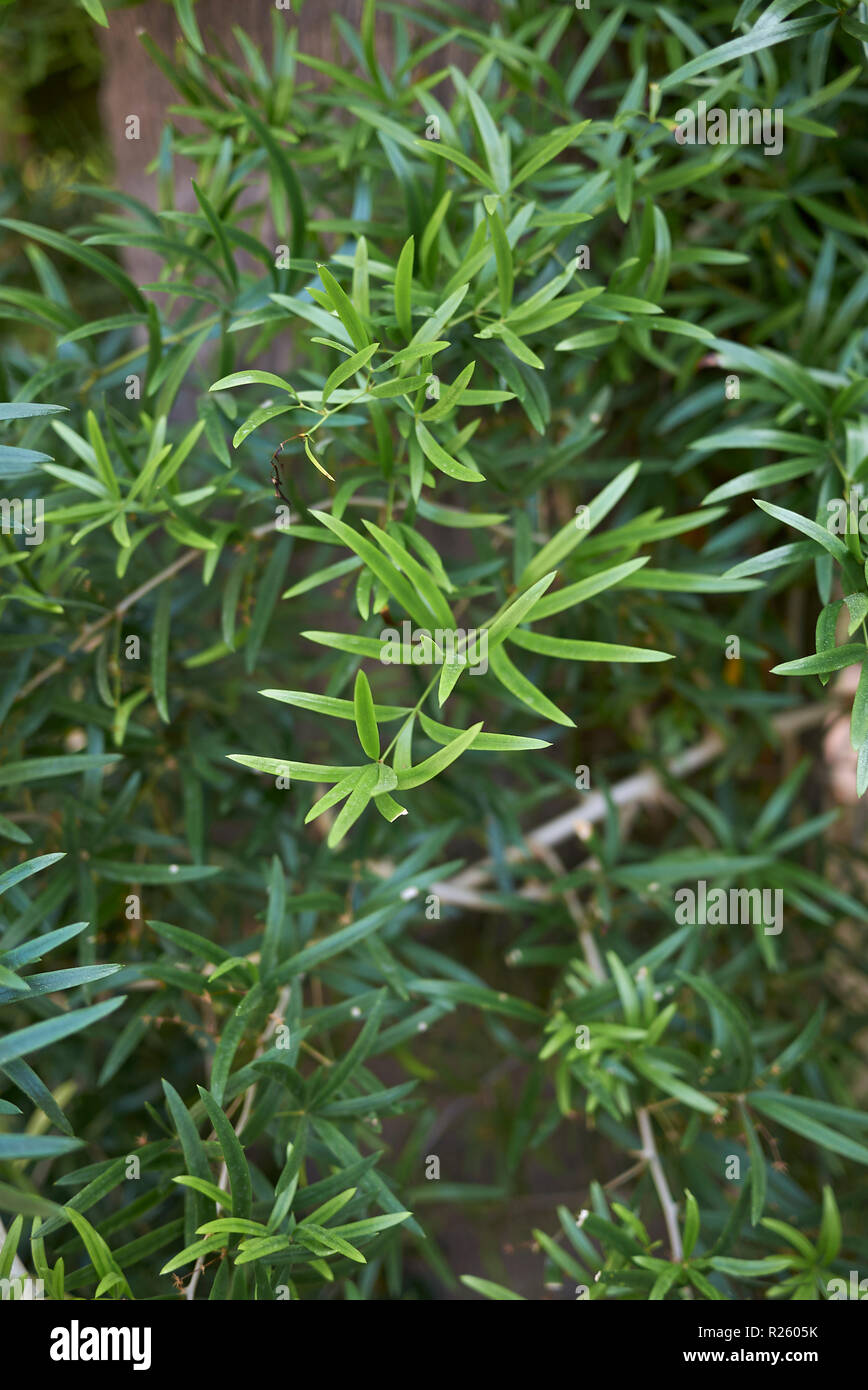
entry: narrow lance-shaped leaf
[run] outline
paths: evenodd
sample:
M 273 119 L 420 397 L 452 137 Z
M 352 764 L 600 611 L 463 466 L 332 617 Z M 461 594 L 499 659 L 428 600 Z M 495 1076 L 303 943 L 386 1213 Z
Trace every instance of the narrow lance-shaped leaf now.
M 380 748 L 379 732 L 369 682 L 364 672 L 360 669 L 356 675 L 354 691 L 354 714 L 357 731 L 362 748 L 368 757 L 376 760 L 379 756 Z

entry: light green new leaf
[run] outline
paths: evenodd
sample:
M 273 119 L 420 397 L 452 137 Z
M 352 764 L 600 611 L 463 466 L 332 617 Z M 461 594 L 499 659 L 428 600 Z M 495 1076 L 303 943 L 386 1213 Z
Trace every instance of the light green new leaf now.
M 683 1251 L 685 1259 L 689 1259 L 695 1246 L 700 1230 L 700 1216 L 698 1204 L 695 1197 L 689 1190 L 685 1188 L 685 1214 L 683 1236 Z
M 814 675 L 827 674 L 864 661 L 868 654 L 868 650 L 863 644 L 846 644 L 826 651 L 780 664 L 772 668 L 772 674 L 789 674 Z
M 380 742 L 376 716 L 369 683 L 365 674 L 361 669 L 356 673 L 354 691 L 354 717 L 359 740 L 363 750 L 368 757 L 374 760 L 379 759 L 380 749 Z
M 361 815 L 371 799 L 378 784 L 380 772 L 380 765 L 372 764 L 363 769 L 329 832 L 327 843 L 330 849 L 338 845 L 355 822 Z
M 475 751 L 523 751 L 551 746 L 546 740 L 496 733 L 480 732 L 474 740 L 471 746 Z M 422 711 L 419 716 L 424 731 L 435 741 L 443 745 L 447 744 L 463 731 L 456 729 L 433 720 Z
M 379 348 L 379 343 L 375 342 L 346 359 L 335 368 L 327 379 L 322 391 L 322 404 L 325 406 L 333 391 L 346 380 L 362 368 L 373 356 Z
M 754 498 L 755 504 L 772 517 L 797 530 L 815 541 L 842 564 L 849 560 L 849 552 L 840 539 L 818 523 L 788 509 Z
M 415 238 L 411 235 L 405 243 L 399 256 L 395 272 L 394 291 L 394 302 L 396 318 L 400 330 L 406 339 L 410 339 L 412 332 L 412 277 L 414 258 Z
M 514 697 L 534 711 L 538 715 L 557 724 L 569 727 L 575 727 L 575 722 L 565 714 L 527 679 L 512 663 L 506 653 L 505 647 L 501 646 L 495 649 L 490 656 L 490 671 L 496 678 Z
M 664 77 L 658 84 L 661 92 L 683 84 L 698 74 L 769 47 L 812 32 L 829 23 L 829 15 L 819 15 L 777 24 L 762 26 L 759 22 L 749 33 L 696 56 Z
M 556 574 L 553 570 L 535 582 L 524 592 L 507 604 L 491 622 L 488 628 L 488 645 L 489 653 L 501 645 L 526 617 L 554 580 Z
M 455 479 L 470 482 L 485 482 L 484 476 L 475 469 L 467 467 L 448 453 L 431 434 L 421 420 L 417 419 L 415 423 L 416 437 L 426 457 L 436 467 L 442 472 Z
M 568 660 L 643 663 L 653 663 L 674 659 L 672 655 L 658 650 L 591 641 L 564 639 L 519 629 L 510 635 L 510 641 L 527 650 Z
M 560 128 L 542 137 L 531 150 L 525 160 L 517 170 L 512 180 L 511 188 L 516 188 L 540 169 L 551 162 L 569 146 L 573 144 L 590 123 L 589 119 L 578 123 Z
M 472 743 L 482 729 L 481 721 L 460 734 L 439 750 L 417 765 L 406 769 L 396 769 L 398 790 L 405 790 L 421 785 L 430 780 L 451 765 Z
M 576 516 L 549 540 L 527 566 L 519 579 L 519 584 L 523 586 L 534 582 L 544 574 L 558 566 L 586 537 L 617 503 L 629 488 L 639 471 L 641 463 L 635 462 L 618 473 L 588 505 L 582 516 Z
M 323 526 L 357 554 L 386 589 L 400 602 L 416 623 L 423 627 L 427 626 L 428 612 L 413 586 L 396 568 L 390 559 L 370 541 L 361 535 L 353 528 L 326 512 L 311 507 L 310 512 Z
M 328 296 L 357 350 L 361 351 L 370 344 L 370 338 L 358 312 L 342 288 L 326 266 L 318 264 L 317 268 Z

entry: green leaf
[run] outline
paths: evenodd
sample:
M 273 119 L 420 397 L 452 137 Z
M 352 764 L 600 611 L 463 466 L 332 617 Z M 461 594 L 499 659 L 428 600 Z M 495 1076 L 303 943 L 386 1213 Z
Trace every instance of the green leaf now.
M 775 1076 L 782 1076 L 804 1058 L 811 1054 L 821 1034 L 825 1015 L 825 1006 L 821 1005 L 813 1014 L 808 1023 L 798 1036 L 772 1062 L 770 1068 Z
M 671 1265 L 657 1276 L 648 1296 L 648 1301 L 664 1301 L 666 1294 L 681 1276 L 681 1272 L 678 1266 Z
M 868 737 L 868 666 L 863 662 L 855 695 L 852 710 L 850 728 L 850 736 L 851 746 L 857 752 Z
M 423 784 L 438 775 L 456 760 L 466 749 L 470 747 L 482 728 L 481 721 L 461 733 L 442 748 L 420 763 L 407 769 L 397 770 L 397 785 L 400 790 L 406 790 Z
M 210 1171 L 206 1154 L 196 1126 L 177 1091 L 167 1080 L 163 1079 L 162 1086 L 170 1114 L 182 1148 L 186 1169 L 191 1175 L 210 1182 Z M 201 1221 L 205 1212 L 203 1198 L 199 1192 L 193 1191 L 191 1197 L 184 1199 L 188 1204 L 188 1216 L 187 1225 L 190 1234 Z
M 746 1106 L 740 1100 L 739 1109 L 747 1140 L 750 1159 L 750 1169 L 749 1176 L 751 1187 L 751 1224 L 756 1227 L 765 1207 L 767 1187 L 767 1173 L 763 1151 L 754 1126 Z
M 477 751 L 523 751 L 551 746 L 548 742 L 539 739 L 496 733 L 479 732 L 470 747 Z M 455 729 L 433 720 L 421 711 L 419 717 L 425 732 L 437 743 L 447 744 L 463 731 Z
M 642 1056 L 633 1057 L 633 1063 L 637 1071 L 656 1087 L 686 1104 L 690 1108 L 708 1114 L 715 1114 L 719 1108 L 716 1102 L 696 1089 L 682 1082 L 667 1069 L 658 1063 L 654 1063 Z
M 211 1093 L 200 1085 L 198 1091 L 215 1131 L 222 1150 L 231 1187 L 233 1218 L 249 1218 L 252 1208 L 252 1186 L 244 1151 L 234 1130 L 219 1104 Z
M 364 1255 L 342 1237 L 327 1228 L 314 1225 L 308 1222 L 295 1228 L 293 1235 L 293 1240 L 311 1250 L 317 1255 L 341 1254 L 355 1262 L 363 1264 L 367 1263 Z
M 306 692 L 283 690 L 262 690 L 257 693 L 263 696 L 334 717 L 351 720 L 355 718 L 353 701 Z M 387 722 L 407 715 L 410 711 L 408 707 L 380 705 L 375 704 L 373 708 L 377 723 Z
M 859 751 L 857 762 L 857 775 L 856 779 L 857 795 L 860 799 L 868 787 L 868 739 L 865 740 Z
M 92 870 L 106 880 L 119 883 L 160 884 L 191 882 L 213 877 L 221 871 L 219 866 L 189 865 L 169 865 L 149 864 L 130 861 L 114 861 L 95 857 L 90 861 Z
M 81 245 L 67 236 L 48 228 L 9 218 L 0 218 L 0 225 L 52 248 L 84 264 L 97 278 L 113 284 L 143 314 L 147 313 L 147 303 L 134 283 L 113 260 L 87 246 Z
M 295 396 L 296 392 L 290 383 L 272 373 L 258 370 L 247 370 L 235 372 L 221 378 L 210 386 L 209 391 L 214 392 L 252 384 L 258 384 L 275 387 L 279 390 L 283 390 Z
M 776 519 L 800 531 L 816 542 L 841 563 L 846 563 L 849 558 L 849 552 L 840 540 L 825 528 L 807 518 L 789 510 L 755 498 L 756 505 Z
M 467 394 L 466 388 L 473 375 L 476 365 L 475 360 L 466 365 L 453 383 L 443 391 L 435 404 L 427 409 L 420 418 L 424 420 L 437 420 L 445 418 L 455 406 L 462 403 L 462 398 Z
M 368 568 L 392 595 L 396 598 L 415 621 L 422 627 L 427 625 L 427 610 L 413 587 L 388 558 L 374 545 L 351 527 L 328 513 L 311 508 L 311 514 L 349 548 L 359 555 Z M 375 655 L 380 655 L 378 646 Z
M 607 951 L 606 956 L 618 993 L 626 1022 L 631 1026 L 637 1026 L 640 1020 L 640 1012 L 638 994 L 633 980 L 616 953 L 612 951 Z
M 208 1236 L 189 1245 L 177 1255 L 168 1261 L 160 1270 L 160 1275 L 167 1275 L 184 1266 L 224 1246 L 226 1242 L 224 1234 L 217 1234 Z
M 380 754 L 380 741 L 376 715 L 368 679 L 361 669 L 356 674 L 354 690 L 354 717 L 360 743 L 365 754 L 370 758 L 376 760 Z
M 369 532 L 416 589 L 422 601 L 439 628 L 447 630 L 454 629 L 454 618 L 433 576 L 408 551 L 394 536 L 384 531 L 365 518 L 364 524 Z
M 106 28 L 108 27 L 108 19 L 102 4 L 100 0 L 79 0 L 81 6 L 95 22 Z
M 666 91 L 675 86 L 682 85 L 700 73 L 804 34 L 811 33 L 830 22 L 827 14 L 780 23 L 757 24 L 750 32 L 693 58 L 665 76 L 658 84 L 661 91 Z
M 465 1286 L 491 1300 L 498 1301 L 525 1301 L 524 1296 L 513 1292 L 498 1284 L 486 1279 L 475 1276 L 462 1275 L 459 1280 Z
M 342 1087 L 352 1078 L 371 1051 L 376 1040 L 386 999 L 386 991 L 379 991 L 357 1038 L 344 1057 L 333 1066 L 321 1073 L 318 1083 L 314 1085 L 309 1102 L 311 1107 L 318 1110 L 331 1097 L 340 1092 Z
M 10 1035 L 0 1038 L 0 1068 L 13 1059 L 30 1054 L 76 1033 L 111 1014 L 125 1001 L 120 997 L 87 1007 L 69 1011 L 58 1017 L 51 1018 L 25 1027 Z
M 187 1187 L 202 1194 L 218 1205 L 231 1208 L 231 1198 L 229 1194 L 221 1189 L 214 1183 L 208 1180 L 189 1175 L 181 1175 L 172 1177 L 173 1182 L 179 1185 Z
M 411 1213 L 407 1211 L 399 1211 L 386 1214 L 381 1214 L 355 1222 L 329 1228 L 334 1233 L 343 1235 L 352 1234 L 357 1238 L 361 1238 L 369 1234 L 376 1234 L 383 1230 L 404 1222 L 411 1218 Z
M 303 593 L 339 578 L 358 569 L 361 562 L 360 558 L 353 556 L 347 559 L 315 571 L 308 575 L 280 595 L 284 599 L 294 598 Z M 273 694 L 273 692 L 259 692 L 264 693 Z
M 502 316 L 506 318 L 512 305 L 514 280 L 512 253 L 502 220 L 496 208 L 490 211 L 486 208 L 489 230 L 495 252 L 500 310 Z
M 370 284 L 369 263 L 366 238 L 362 235 L 358 239 L 353 260 L 353 275 L 351 291 L 352 302 L 358 306 L 360 313 L 366 317 L 370 315 Z
M 226 272 L 225 278 L 228 284 L 237 290 L 239 283 L 238 272 L 232 255 L 230 246 L 220 218 L 203 190 L 192 180 L 193 190 L 219 248 Z
M 557 567 L 586 537 L 617 503 L 628 489 L 639 472 L 640 464 L 636 461 L 620 472 L 588 505 L 582 518 L 576 516 L 569 522 L 544 546 L 527 566 L 518 581 L 521 587 L 534 582 L 544 574 Z M 576 524 L 582 519 L 586 520 L 586 526 Z
M 712 1256 L 709 1261 L 710 1268 L 732 1277 L 751 1279 L 782 1272 L 792 1267 L 792 1259 L 788 1256 L 769 1256 L 755 1260 L 731 1258 L 720 1256 Z
M 863 1164 L 868 1164 L 868 1148 L 821 1123 L 810 1114 L 788 1103 L 790 1097 L 770 1095 L 766 1092 L 751 1092 L 746 1097 L 747 1103 L 754 1109 L 771 1119 L 823 1148 Z
M 816 470 L 816 458 L 797 458 L 751 470 L 713 489 L 703 500 L 703 505 L 708 505 L 750 492 L 758 488 L 771 486 L 800 477 Z
M 163 723 L 169 723 L 169 715 L 167 697 L 167 676 L 171 605 L 171 583 L 161 585 L 158 596 L 153 628 L 151 660 L 151 671 L 155 705 Z
M 0 896 L 14 886 L 53 864 L 66 857 L 64 852 L 55 853 L 39 856 L 16 865 L 0 874 Z M 18 960 L 22 959 L 19 955 Z
M 363 812 L 374 794 L 380 778 L 380 767 L 374 764 L 364 768 L 356 778 L 346 801 L 329 832 L 327 843 L 330 849 L 336 847 Z M 384 784 L 383 790 L 390 790 Z
M 755 1071 L 754 1051 L 749 1025 L 737 1004 L 709 978 L 679 970 L 680 977 L 704 999 L 713 1015 L 724 1025 L 740 1063 L 739 1086 L 745 1087 L 749 1085 Z
M 394 289 L 394 299 L 395 313 L 399 329 L 405 338 L 409 340 L 412 333 L 412 279 L 414 260 L 415 238 L 411 234 L 406 241 L 399 256 L 395 272 Z
M 303 1218 L 301 1224 L 307 1221 L 322 1225 L 345 1206 L 357 1192 L 358 1188 L 352 1187 L 339 1193 L 319 1206 L 308 1215 Z
M 101 1281 L 106 1283 L 106 1287 L 115 1287 L 118 1291 L 122 1290 L 132 1299 L 132 1292 L 128 1283 L 104 1239 L 91 1225 L 83 1215 L 70 1206 L 64 1206 L 64 1213 L 75 1227 L 86 1249 L 92 1265 Z
M 18 1162 L 28 1159 L 53 1158 L 73 1151 L 83 1146 L 83 1141 L 79 1139 L 31 1134 L 27 1133 L 19 1134 L 0 1133 L 0 1160 Z
M 327 959 L 348 949 L 380 927 L 394 916 L 394 909 L 391 904 L 387 908 L 379 909 L 332 933 L 322 940 L 316 941 L 296 954 L 282 961 L 274 977 L 274 984 L 280 985 Z
M 615 170 L 615 203 L 616 211 L 622 223 L 626 224 L 629 220 L 632 205 L 634 169 L 632 158 L 626 156 L 619 160 Z
M 254 411 L 235 432 L 232 442 L 233 448 L 237 448 L 246 438 L 263 424 L 289 411 L 300 408 L 297 404 L 280 403 L 264 406 Z
M 498 192 L 495 183 L 485 170 L 475 161 L 460 150 L 440 142 L 432 142 L 417 140 L 417 146 L 428 153 L 452 162 L 469 175 L 474 182 L 483 186 L 492 192 Z
M 339 364 L 329 376 L 323 388 L 322 399 L 324 407 L 333 391 L 351 376 L 361 369 L 373 356 L 379 348 L 379 343 L 375 342 L 364 348 Z
M 16 988 L 0 989 L 0 1003 L 6 1003 L 21 998 L 21 988 L 26 989 L 30 998 L 48 993 L 52 994 L 84 984 L 93 983 L 115 973 L 122 968 L 117 965 L 75 967 L 70 969 L 32 974 Z
M 510 640 L 519 646 L 531 651 L 570 660 L 640 663 L 654 663 L 673 659 L 673 655 L 648 648 L 639 648 L 607 643 L 556 638 L 521 629 L 511 633 Z
M 96 771 L 107 767 L 121 759 L 119 754 L 71 754 L 53 757 L 35 758 L 9 763 L 0 768 L 0 786 L 15 786 L 36 780 Z
M 525 160 L 516 171 L 510 186 L 515 188 L 559 156 L 563 151 L 576 142 L 579 136 L 590 124 L 589 119 L 558 129 L 542 136 Z M 624 10 L 618 11 L 623 16 Z
M 0 404 L 0 422 L 4 422 L 25 419 L 62 413 L 68 413 L 68 407 L 56 405 L 44 405 L 37 403 L 16 402 Z
M 575 727 L 574 721 L 564 713 L 526 678 L 512 663 L 507 655 L 504 647 L 499 647 L 490 654 L 490 670 L 499 682 L 517 699 L 542 717 L 564 726 Z
M 689 1190 L 685 1188 L 685 1213 L 683 1237 L 683 1250 L 685 1259 L 689 1259 L 695 1247 L 700 1228 L 700 1216 L 698 1204 L 695 1197 Z
M 807 656 L 788 662 L 782 663 L 772 668 L 772 674 L 800 674 L 804 675 L 827 674 L 864 661 L 868 652 L 863 644 L 846 644 L 817 654 Z
M 173 5 L 183 34 L 190 46 L 200 55 L 204 55 L 205 49 L 194 14 L 194 0 L 172 0 Z
M 538 580 L 499 611 L 488 627 L 488 641 L 489 653 L 499 647 L 527 616 L 550 586 L 556 576 L 553 571 Z
M 439 338 L 441 330 L 447 326 L 468 292 L 469 286 L 466 282 L 448 296 L 438 309 L 427 318 L 423 322 L 414 335 L 409 346 L 414 347 L 427 344 L 433 345 Z
M 352 303 L 327 267 L 319 263 L 317 267 L 327 294 L 356 349 L 361 351 L 369 345 L 370 339 L 359 315 Z
M 43 955 L 76 936 L 86 929 L 89 923 L 81 922 L 46 933 L 1 954 L 5 965 L 16 968 L 21 965 L 42 959 Z
M 469 468 L 454 458 L 440 445 L 419 418 L 415 423 L 416 437 L 426 458 L 442 472 L 455 479 L 470 482 L 485 482 L 483 475 L 473 468 Z
M 298 179 L 288 158 L 269 128 L 252 107 L 235 97 L 234 103 L 252 127 L 268 154 L 283 185 L 292 219 L 291 259 L 298 259 L 303 255 L 306 241 L 306 221 L 303 195 Z
M 565 86 L 565 95 L 568 102 L 572 105 L 585 86 L 590 75 L 594 72 L 602 57 L 610 48 L 613 38 L 618 32 L 628 8 L 622 5 L 617 7 L 602 20 L 590 40 L 584 45 L 579 58 Z
M 799 1253 L 804 1259 L 812 1263 L 816 1260 L 816 1253 L 810 1241 L 799 1231 L 788 1223 L 772 1218 L 763 1218 L 761 1225 L 786 1239 Z
M 842 1242 L 842 1228 L 840 1215 L 832 1188 L 828 1185 L 823 1186 L 823 1216 L 817 1244 L 817 1257 L 821 1265 L 829 1266 L 838 1255 Z

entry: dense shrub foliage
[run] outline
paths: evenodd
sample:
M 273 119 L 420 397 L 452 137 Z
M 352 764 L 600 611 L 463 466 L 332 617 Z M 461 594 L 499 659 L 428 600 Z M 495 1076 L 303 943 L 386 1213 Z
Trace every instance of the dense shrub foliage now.
M 831 675 L 852 666 L 852 782 L 868 785 L 867 593 L 859 501 L 868 464 L 864 82 L 868 29 L 855 8 L 808 1 L 606 6 L 515 0 L 489 22 L 442 3 L 365 5 L 358 28 L 335 18 L 335 63 L 300 52 L 293 13 L 275 9 L 273 50 L 198 25 L 191 0 L 175 0 L 184 37 L 173 54 L 141 44 L 178 91 L 152 158 L 158 195 L 150 207 L 105 181 L 77 190 L 86 221 L 36 215 L 12 185 L 3 208 L 2 569 L 0 832 L 8 849 L 0 940 L 0 1207 L 8 1233 L 0 1275 L 31 1273 L 51 1298 L 366 1298 L 819 1299 L 867 1253 L 857 1214 L 868 1150 L 859 1109 L 864 852 L 835 829 L 819 732 L 839 707 Z M 766 112 L 761 138 L 701 141 L 701 110 Z M 506 1229 L 534 1248 L 533 1276 L 511 1279 Z M 471 1265 L 448 1258 L 456 1215 L 479 1236 Z M 153 253 L 154 280 L 137 284 L 124 267 L 130 247 Z

